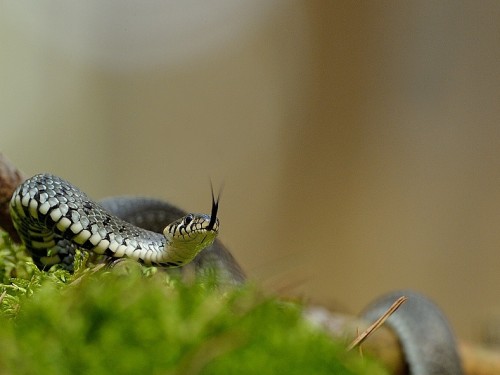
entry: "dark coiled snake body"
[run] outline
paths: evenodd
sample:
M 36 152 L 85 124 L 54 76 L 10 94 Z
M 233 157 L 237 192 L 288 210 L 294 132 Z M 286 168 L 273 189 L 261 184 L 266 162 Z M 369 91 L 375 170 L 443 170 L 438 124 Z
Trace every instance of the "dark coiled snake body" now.
M 37 266 L 42 269 L 57 263 L 71 262 L 71 246 L 116 258 L 128 257 L 145 264 L 163 267 L 194 267 L 197 275 L 214 269 L 221 283 L 240 284 L 246 279 L 243 272 L 228 250 L 216 239 L 219 223 L 217 216 L 218 201 L 212 199 L 212 214 L 189 214 L 168 203 L 156 199 L 132 197 L 109 198 L 97 203 L 88 198 L 85 193 L 61 178 L 48 174 L 39 174 L 27 180 L 16 189 L 10 201 L 10 212 L 15 227 Z M 407 357 L 409 373 L 413 375 L 462 375 L 463 373 L 454 337 L 446 320 L 438 308 L 424 296 L 411 291 L 395 293 L 378 299 L 364 312 L 364 317 L 371 320 L 376 318 L 389 307 L 396 297 L 405 294 L 410 298 L 402 309 L 391 316 L 388 322 L 400 339 Z

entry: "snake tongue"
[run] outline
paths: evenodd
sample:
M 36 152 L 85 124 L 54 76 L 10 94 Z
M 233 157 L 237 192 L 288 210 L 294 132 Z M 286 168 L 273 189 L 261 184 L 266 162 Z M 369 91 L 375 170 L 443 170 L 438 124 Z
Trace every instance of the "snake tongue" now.
M 218 204 L 219 204 L 220 192 L 219 193 L 217 199 L 215 199 L 213 191 L 213 187 L 211 184 L 212 202 L 211 216 L 210 221 L 208 226 L 206 229 L 210 231 L 211 230 L 213 229 L 217 220 Z

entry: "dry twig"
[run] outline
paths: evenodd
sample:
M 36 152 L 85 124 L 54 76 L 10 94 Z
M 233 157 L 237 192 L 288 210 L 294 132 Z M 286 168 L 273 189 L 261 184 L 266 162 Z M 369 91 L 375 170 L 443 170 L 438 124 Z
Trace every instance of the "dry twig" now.
M 359 335 L 348 345 L 347 350 L 349 351 L 359 345 L 385 322 L 389 316 L 393 314 L 402 304 L 406 302 L 408 298 L 404 296 L 402 296 L 396 300 L 383 315 L 379 318 L 364 331 Z

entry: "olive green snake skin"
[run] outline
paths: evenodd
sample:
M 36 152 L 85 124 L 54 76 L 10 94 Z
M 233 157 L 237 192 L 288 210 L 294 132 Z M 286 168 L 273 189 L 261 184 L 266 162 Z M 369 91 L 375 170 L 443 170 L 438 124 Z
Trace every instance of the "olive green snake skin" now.
M 37 266 L 42 270 L 56 263 L 71 264 L 75 247 L 114 258 L 128 257 L 145 264 L 166 267 L 194 268 L 196 275 L 215 270 L 221 283 L 237 285 L 245 281 L 244 273 L 227 249 L 216 238 L 219 226 L 217 215 L 218 202 L 212 199 L 212 215 L 198 214 L 188 214 L 171 204 L 155 199 L 135 197 L 116 197 L 103 200 L 97 203 L 88 198 L 84 193 L 67 181 L 49 174 L 39 174 L 27 180 L 16 188 L 10 202 L 10 212 L 15 227 Z M 439 309 L 425 297 L 412 291 L 401 291 L 383 297 L 374 302 L 363 315 L 368 320 L 375 320 L 401 295 L 409 296 L 408 302 L 388 319 L 388 323 L 399 337 L 408 362 L 408 373 L 414 375 L 462 375 L 463 371 L 453 334 L 445 318 Z

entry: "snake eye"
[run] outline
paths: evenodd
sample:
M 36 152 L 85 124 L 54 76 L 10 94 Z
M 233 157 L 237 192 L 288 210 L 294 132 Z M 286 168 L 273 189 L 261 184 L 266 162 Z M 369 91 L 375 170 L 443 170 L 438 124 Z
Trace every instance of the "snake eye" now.
M 193 216 L 191 215 L 189 215 L 185 217 L 184 221 L 185 225 L 187 225 L 192 222 L 193 218 Z

